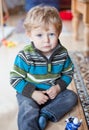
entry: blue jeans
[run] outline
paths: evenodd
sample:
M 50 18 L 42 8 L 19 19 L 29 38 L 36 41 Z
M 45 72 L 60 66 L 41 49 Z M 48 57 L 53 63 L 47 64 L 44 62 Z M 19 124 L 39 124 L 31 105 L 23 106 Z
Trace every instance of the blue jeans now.
M 40 130 L 39 126 L 38 125 L 38 121 L 39 115 L 43 113 L 47 115 L 51 121 L 56 122 L 58 121 L 68 112 L 76 105 L 78 100 L 77 96 L 73 91 L 69 90 L 66 90 L 62 92 L 58 94 L 58 95 L 55 99 L 51 100 L 49 100 L 46 104 L 41 106 L 36 103 L 33 99 L 22 96 L 24 95 L 18 94 L 17 93 L 17 98 L 19 106 L 18 121 L 18 126 L 19 130 Z

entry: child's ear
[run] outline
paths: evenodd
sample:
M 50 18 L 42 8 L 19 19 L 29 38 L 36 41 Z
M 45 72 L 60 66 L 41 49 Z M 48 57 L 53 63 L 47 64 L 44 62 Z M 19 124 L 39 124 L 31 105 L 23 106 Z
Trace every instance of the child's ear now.
M 30 32 L 26 32 L 26 34 L 29 38 L 31 36 Z
M 29 40 L 32 41 L 31 37 L 31 33 L 30 32 L 26 32 L 27 37 L 31 39 Z

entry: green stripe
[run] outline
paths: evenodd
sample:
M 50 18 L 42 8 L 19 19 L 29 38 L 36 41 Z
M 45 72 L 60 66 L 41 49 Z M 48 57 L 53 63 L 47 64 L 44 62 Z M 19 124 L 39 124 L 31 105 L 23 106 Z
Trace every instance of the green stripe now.
M 41 75 L 31 74 L 34 78 L 39 79 L 46 79 L 51 78 L 55 78 L 59 76 L 59 74 L 55 74 L 49 73 L 47 74 Z
M 55 77 L 55 79 L 60 77 L 60 75 L 56 74 L 52 75 L 54 74 L 48 74 L 46 75 L 32 75 L 35 79 L 42 80 L 46 81 L 44 80 L 49 79 L 54 79 Z M 29 83 L 30 82 L 39 83 L 41 81 L 37 81 L 33 80 L 27 76 L 26 79 Z
M 23 75 L 26 75 L 27 73 L 27 72 L 18 67 L 14 65 L 14 70 Z
M 49 63 L 48 66 L 48 72 L 51 72 L 51 63 Z
M 30 45 L 25 46 L 24 51 L 25 52 L 31 52 L 29 53 L 35 52 L 33 47 L 31 43 Z

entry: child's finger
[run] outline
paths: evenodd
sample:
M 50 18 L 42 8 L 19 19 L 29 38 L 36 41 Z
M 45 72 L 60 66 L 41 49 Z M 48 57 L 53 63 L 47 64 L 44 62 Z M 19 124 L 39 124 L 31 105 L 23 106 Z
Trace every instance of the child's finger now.
M 45 91 L 42 91 L 44 94 L 48 92 Z

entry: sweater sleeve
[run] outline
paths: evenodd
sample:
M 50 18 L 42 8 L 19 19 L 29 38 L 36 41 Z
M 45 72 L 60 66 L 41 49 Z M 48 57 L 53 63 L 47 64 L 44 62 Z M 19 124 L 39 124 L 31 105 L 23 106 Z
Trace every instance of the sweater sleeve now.
M 27 59 L 24 52 L 22 51 L 20 51 L 16 57 L 15 60 L 13 67 L 13 68 L 10 73 L 10 82 L 11 86 L 15 88 L 17 92 L 22 94 L 23 95 L 27 97 L 31 97 L 32 94 L 35 89 L 35 86 L 34 86 L 27 81 L 26 79 L 28 71 L 29 67 L 30 69 L 30 64 L 28 65 Z
M 64 64 L 63 69 L 61 73 L 61 78 L 60 78 L 55 81 L 57 85 L 58 83 L 61 89 L 61 91 L 65 90 L 68 85 L 69 85 L 72 80 L 74 70 L 74 66 L 69 56 L 68 55 Z

